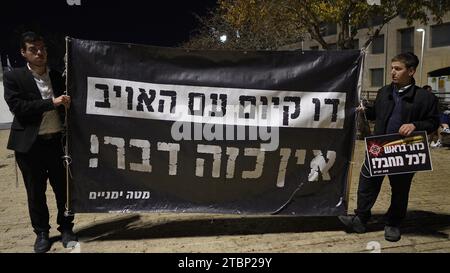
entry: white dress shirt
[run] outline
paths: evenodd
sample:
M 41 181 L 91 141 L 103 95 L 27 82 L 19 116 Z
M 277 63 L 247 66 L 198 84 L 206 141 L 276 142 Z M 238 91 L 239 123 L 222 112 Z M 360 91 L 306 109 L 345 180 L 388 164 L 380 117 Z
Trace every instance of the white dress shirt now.
M 38 135 L 41 135 L 55 133 L 62 131 L 62 124 L 59 116 L 57 110 L 50 110 L 52 111 L 47 111 L 43 113 L 43 117 L 40 126 Z M 26 65 L 32 74 L 43 99 L 47 99 L 54 98 L 54 96 L 51 81 L 49 75 L 49 67 L 44 74 L 40 75 L 35 72 L 30 68 L 29 64 Z

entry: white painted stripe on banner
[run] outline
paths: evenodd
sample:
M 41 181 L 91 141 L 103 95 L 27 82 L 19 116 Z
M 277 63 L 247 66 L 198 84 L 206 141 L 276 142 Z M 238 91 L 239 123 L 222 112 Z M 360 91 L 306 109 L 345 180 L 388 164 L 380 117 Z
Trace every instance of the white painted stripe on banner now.
M 344 124 L 346 92 L 305 92 L 215 87 L 157 84 L 107 78 L 87 77 L 87 101 L 86 114 L 160 120 L 234 125 L 307 128 L 325 128 L 342 129 Z M 226 98 L 225 115 L 221 116 L 221 107 L 223 98 Z M 193 106 L 193 110 L 199 115 L 190 114 L 189 101 Z M 203 99 L 205 104 L 203 116 L 200 112 Z M 245 100 L 246 97 L 245 107 L 240 107 L 240 100 Z M 213 104 L 213 99 L 217 101 L 217 106 Z M 249 118 L 244 118 L 246 113 Z M 296 109 L 296 103 L 300 107 Z M 250 105 L 253 100 L 254 106 Z M 278 107 L 275 102 L 279 101 Z M 268 105 L 265 109 L 264 105 Z

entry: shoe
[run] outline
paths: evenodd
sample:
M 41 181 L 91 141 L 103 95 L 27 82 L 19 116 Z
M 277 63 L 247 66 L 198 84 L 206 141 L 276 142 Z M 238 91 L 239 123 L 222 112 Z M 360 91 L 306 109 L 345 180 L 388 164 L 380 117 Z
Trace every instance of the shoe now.
M 365 233 L 366 231 L 366 225 L 361 221 L 360 217 L 356 215 L 357 216 L 338 216 L 339 219 L 350 231 L 358 233 Z
M 64 248 L 71 248 L 75 246 L 78 241 L 78 237 L 74 234 L 72 230 L 65 230 L 61 232 L 61 240 Z
M 34 248 L 35 253 L 44 253 L 50 250 L 51 246 L 51 245 L 48 232 L 42 232 L 38 233 L 35 241 Z
M 430 145 L 430 147 L 435 148 L 443 147 L 442 146 L 442 144 L 440 140 L 438 140 L 434 143 L 433 141 Z
M 395 226 L 390 226 L 386 225 L 385 228 L 385 239 L 388 241 L 392 242 L 396 242 L 400 240 L 401 238 L 401 233 L 399 228 Z

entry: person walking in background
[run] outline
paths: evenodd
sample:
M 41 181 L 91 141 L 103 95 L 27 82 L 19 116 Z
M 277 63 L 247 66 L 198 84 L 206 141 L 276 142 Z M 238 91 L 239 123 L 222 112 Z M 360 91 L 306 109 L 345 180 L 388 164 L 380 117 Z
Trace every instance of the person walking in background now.
M 432 140 L 430 144 L 430 147 L 435 148 L 439 148 L 443 146 L 443 138 L 447 136 L 450 136 L 450 130 L 449 126 L 450 122 L 450 110 L 446 110 L 440 114 L 440 125 L 437 131 L 433 132 L 431 135 Z M 437 135 L 437 139 L 438 140 L 434 141 L 434 138 L 435 140 Z
M 450 136 L 450 130 L 449 126 L 450 122 L 450 110 L 444 110 L 440 115 L 440 125 L 438 129 L 429 135 L 429 139 L 431 140 L 430 145 L 430 147 L 435 148 L 439 148 L 443 146 L 443 137 L 446 136 Z M 429 85 L 424 85 L 423 88 L 424 89 L 430 92 L 432 92 L 432 87 Z M 438 97 L 436 96 L 435 95 L 437 101 L 439 101 Z
M 72 232 L 74 216 L 65 214 L 66 193 L 65 169 L 63 163 L 62 133 L 65 108 L 70 106 L 70 97 L 62 94 L 65 90 L 65 82 L 60 73 L 47 67 L 47 51 L 43 37 L 33 32 L 22 33 L 21 46 L 21 54 L 27 62 L 27 66 L 4 73 L 4 98 L 14 116 L 9 138 L 7 148 L 15 151 L 15 156 L 23 177 L 27 194 L 29 212 L 33 229 L 37 236 L 34 245 L 34 251 L 38 253 L 47 252 L 51 246 L 49 235 L 49 212 L 46 201 L 47 178 L 56 197 L 58 212 L 57 219 L 58 229 L 61 233 L 61 239 L 65 248 L 72 241 L 77 241 L 77 236 Z
M 424 85 L 422 88 L 427 91 L 432 92 L 432 87 L 429 85 Z

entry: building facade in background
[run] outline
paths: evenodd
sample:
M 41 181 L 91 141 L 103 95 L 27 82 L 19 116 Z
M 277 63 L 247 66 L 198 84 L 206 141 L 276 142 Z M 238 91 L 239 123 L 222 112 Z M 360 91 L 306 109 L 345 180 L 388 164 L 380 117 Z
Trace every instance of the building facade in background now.
M 427 84 L 431 86 L 434 92 L 438 94 L 443 99 L 450 101 L 450 12 L 444 16 L 442 24 L 437 24 L 431 20 L 427 26 L 421 24 L 417 22 L 410 26 L 407 25 L 406 20 L 400 17 L 396 17 L 383 27 L 379 35 L 368 47 L 365 65 L 363 84 L 363 91 L 368 91 L 371 97 L 376 95 L 375 91 L 386 84 L 391 83 L 390 66 L 390 60 L 399 53 L 409 51 L 414 52 L 421 60 L 422 52 L 422 37 L 424 37 L 423 59 L 417 70 L 415 77 L 417 85 L 422 86 Z M 327 35 L 323 38 L 327 43 L 331 44 L 331 49 L 336 48 L 337 35 L 338 27 L 327 27 Z M 368 38 L 367 34 L 368 28 L 360 28 L 354 41 L 355 48 L 361 48 Z M 321 50 L 321 46 L 315 40 L 310 40 L 303 43 L 303 50 Z M 378 24 L 375 21 L 373 25 Z

